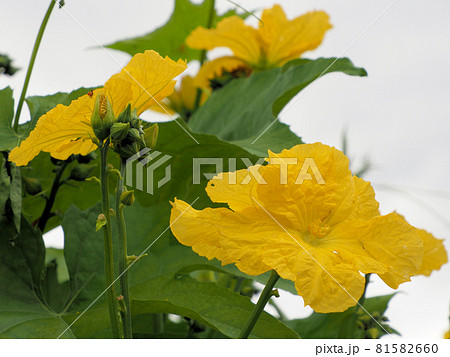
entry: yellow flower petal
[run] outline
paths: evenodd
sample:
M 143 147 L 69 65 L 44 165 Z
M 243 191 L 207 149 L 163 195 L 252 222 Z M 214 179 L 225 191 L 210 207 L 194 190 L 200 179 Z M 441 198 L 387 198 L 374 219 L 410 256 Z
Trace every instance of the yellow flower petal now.
M 226 208 L 213 209 L 209 208 L 199 211 L 189 207 L 185 202 L 175 199 L 172 210 L 171 219 L 171 226 L 173 234 L 182 244 L 190 246 L 197 253 L 210 259 L 217 258 L 224 264 L 236 263 L 241 270 L 249 274 L 258 275 L 272 269 L 263 263 L 262 258 L 264 247 L 268 245 L 266 237 L 272 231 L 279 232 L 276 226 L 268 224 L 261 226 L 259 221 L 238 215 Z M 239 227 L 247 223 L 252 228 L 245 232 Z
M 156 112 L 164 114 L 172 115 L 176 114 L 176 111 L 172 109 L 170 101 L 166 98 L 162 100 L 157 104 L 152 105 L 149 109 Z
M 301 232 L 308 232 L 311 222 L 319 220 L 330 226 L 348 217 L 353 207 L 353 187 L 351 173 L 349 169 L 349 162 L 343 153 L 334 148 L 319 143 L 298 145 L 289 150 L 283 150 L 279 155 L 269 151 L 269 165 L 264 169 L 263 179 L 267 184 L 257 185 L 257 194 L 261 203 L 283 225 L 297 228 Z
M 356 305 L 364 290 L 365 280 L 354 268 L 346 264 L 336 261 L 337 258 L 327 257 L 322 257 L 320 266 L 309 256 L 305 255 L 301 261 L 304 267 L 297 266 L 299 272 L 295 281 L 295 285 L 299 295 L 303 297 L 305 305 L 311 306 L 315 311 L 320 313 L 341 312 L 352 306 Z
M 217 47 L 227 47 L 231 49 L 236 57 L 250 65 L 257 65 L 261 57 L 261 48 L 258 35 L 257 30 L 250 26 L 246 25 L 240 17 L 236 16 L 230 16 L 220 21 L 217 25 L 216 29 L 208 29 L 201 27 L 197 27 L 189 36 L 186 40 L 186 44 L 192 48 L 210 50 Z
M 206 192 L 213 202 L 220 203 L 228 203 L 229 207 L 234 211 L 239 211 L 249 207 L 257 206 L 254 199 L 258 200 L 258 197 L 254 189 L 255 188 L 256 180 L 250 170 L 245 169 L 230 173 L 220 173 L 207 183 Z M 260 165 L 252 166 L 252 169 L 260 172 L 265 168 Z
M 105 84 L 104 91 L 112 103 L 115 115 L 121 113 L 130 102 L 132 109 L 137 109 L 138 116 L 157 102 L 155 101 L 160 101 L 172 93 L 174 88 L 175 82 L 174 78 L 184 71 L 187 67 L 186 62 L 181 60 L 176 62 L 167 57 L 163 58 L 155 51 L 149 50 L 144 53 L 136 54 L 124 68 L 117 74 L 112 76 Z
M 417 232 L 422 240 L 424 248 L 424 256 L 421 268 L 419 270 L 415 275 L 422 275 L 429 276 L 433 270 L 439 270 L 443 264 L 447 263 L 448 261 L 447 253 L 443 244 L 443 240 L 437 239 L 431 234 L 424 230 L 418 228 Z
M 375 198 L 375 193 L 370 183 L 366 181 L 361 178 L 354 176 L 353 180 L 355 188 L 355 192 L 354 199 L 355 199 L 354 206 L 355 206 L 349 218 L 350 219 L 370 219 L 379 215 L 380 215 L 379 208 L 379 204 Z
M 423 256 L 423 243 L 416 229 L 407 223 L 402 216 L 395 213 L 392 213 L 385 216 L 379 216 L 372 219 L 367 222 L 360 222 L 354 225 L 354 231 L 358 233 L 365 249 L 372 257 L 388 266 L 388 272 L 380 275 L 383 281 L 392 288 L 396 289 L 403 282 L 410 281 L 410 277 L 416 274 L 422 264 Z
M 317 11 L 311 12 L 296 18 L 291 21 L 287 20 L 282 8 L 276 4 L 272 9 L 267 9 L 263 12 L 262 19 L 263 24 L 259 27 L 259 33 L 263 42 L 267 61 L 271 65 L 280 66 L 293 59 L 297 58 L 305 52 L 317 48 L 321 43 L 326 32 L 332 27 L 329 21 L 329 17 L 324 11 Z
M 231 73 L 235 71 L 240 69 L 245 70 L 249 70 L 249 68 L 245 62 L 235 57 L 225 56 L 226 57 L 221 57 L 214 60 L 205 62 L 201 67 L 196 77 L 194 83 L 196 87 L 203 88 L 210 88 L 210 81 L 216 78 L 220 78 L 226 72 Z
M 42 151 L 49 152 L 55 159 L 65 160 L 72 154 L 77 154 L 86 155 L 97 148 L 91 139 L 95 137 L 90 122 L 91 115 L 98 90 L 95 90 L 93 96 L 85 95 L 73 101 L 70 106 L 58 105 L 40 118 L 35 128 L 30 134 L 30 136 L 17 147 L 12 150 L 9 156 L 9 160 L 15 163 L 19 166 L 27 165 L 30 161 Z

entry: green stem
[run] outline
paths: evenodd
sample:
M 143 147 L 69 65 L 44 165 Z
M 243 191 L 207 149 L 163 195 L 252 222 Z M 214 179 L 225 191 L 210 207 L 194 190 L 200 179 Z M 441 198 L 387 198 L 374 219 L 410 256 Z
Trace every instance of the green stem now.
M 365 285 L 363 293 L 358 302 L 361 307 L 364 303 L 366 298 L 366 294 L 367 288 L 369 284 L 370 280 L 370 275 L 372 274 L 366 274 L 365 277 Z
M 50 193 L 45 206 L 42 214 L 38 221 L 38 228 L 43 232 L 48 221 L 51 216 L 51 210 L 54 204 L 57 193 L 61 185 L 60 181 L 63 173 L 69 162 L 64 161 L 61 166 L 57 167 L 55 176 Z
M 119 315 L 117 304 L 115 289 L 113 284 L 114 278 L 114 265 L 113 248 L 109 198 L 108 179 L 107 156 L 109 145 L 109 140 L 105 141 L 100 148 L 101 154 L 101 179 L 102 207 L 102 212 L 106 219 L 107 223 L 103 228 L 104 238 L 104 256 L 106 284 L 108 288 L 107 293 L 107 298 L 109 307 L 110 321 L 114 338 L 121 338 L 120 330 Z
M 256 305 L 250 317 L 244 326 L 238 338 L 242 339 L 246 339 L 250 334 L 266 305 L 272 295 L 272 290 L 280 277 L 276 271 L 272 270 L 270 277 L 265 287 L 262 292 Z
M 212 27 L 213 19 L 214 21 L 215 9 L 215 0 L 211 1 L 211 6 L 206 26 L 208 29 Z M 202 89 L 198 88 L 197 91 L 195 100 L 194 111 L 196 111 L 199 107 L 202 93 Z M 202 65 L 206 59 L 207 50 L 202 50 L 200 53 L 200 65 Z M 186 118 L 186 121 L 188 121 L 188 118 Z
M 17 132 L 21 112 L 29 83 L 37 54 L 44 32 L 52 11 L 56 3 L 56 0 L 51 0 L 49 6 L 41 24 L 38 34 L 36 38 L 31 56 L 28 67 L 23 87 L 20 98 L 18 104 L 17 110 L 15 114 L 13 129 Z
M 127 265 L 127 238 L 126 225 L 124 215 L 124 205 L 120 203 L 120 198 L 123 191 L 123 179 L 125 174 L 126 164 L 126 160 L 121 159 L 120 172 L 121 177 L 118 178 L 116 198 L 116 209 L 119 238 L 119 271 L 121 292 L 124 299 L 125 310 L 124 315 L 124 319 L 122 319 L 124 338 L 128 339 L 132 339 L 132 334 L 131 313 L 130 302 L 129 287 Z

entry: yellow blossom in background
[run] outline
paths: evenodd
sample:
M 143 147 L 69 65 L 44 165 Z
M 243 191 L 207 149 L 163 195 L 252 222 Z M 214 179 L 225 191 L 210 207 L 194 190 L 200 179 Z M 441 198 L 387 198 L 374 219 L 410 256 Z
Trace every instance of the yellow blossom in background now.
M 201 27 L 196 28 L 185 41 L 190 48 L 209 50 L 219 47 L 227 47 L 233 51 L 233 56 L 223 57 L 209 62 L 207 69 L 211 71 L 209 75 L 216 74 L 243 66 L 255 70 L 263 70 L 281 66 L 289 61 L 297 58 L 305 52 L 316 48 L 320 45 L 327 30 L 332 27 L 329 21 L 329 17 L 324 11 L 315 11 L 307 13 L 289 21 L 280 5 L 275 5 L 274 7 L 263 11 L 259 28 L 255 28 L 246 24 L 243 19 L 237 16 L 228 17 L 220 21 L 215 29 L 209 29 Z
M 148 50 L 144 53 L 136 54 L 130 61 L 119 73 L 114 75 L 105 83 L 104 87 L 87 94 L 71 102 L 68 107 L 60 104 L 48 112 L 39 119 L 35 128 L 30 135 L 20 146 L 13 149 L 9 156 L 9 160 L 20 166 L 26 165 L 42 151 L 49 152 L 54 158 L 64 160 L 73 154 L 86 155 L 97 148 L 93 141 L 95 137 L 91 124 L 91 116 L 97 96 L 101 94 L 106 96 L 112 104 L 113 111 L 116 116 L 122 112 L 130 102 L 132 109 L 136 109 L 138 115 L 173 92 L 175 82 L 174 78 L 184 71 L 188 65 L 180 59 L 176 62 L 167 57 L 163 59 L 157 52 Z
M 450 339 L 450 330 L 448 331 L 444 334 L 444 339 Z
M 234 263 L 243 272 L 252 275 L 258 275 L 273 269 L 283 278 L 294 281 L 298 293 L 315 311 L 323 313 L 343 311 L 354 305 L 363 293 L 365 280 L 361 273 L 377 273 L 391 288 L 397 288 L 399 284 L 410 280 L 411 276 L 438 268 L 444 263 L 444 259 L 435 264 L 423 254 L 430 252 L 441 258 L 447 257 L 441 241 L 411 226 L 398 214 L 380 215 L 371 184 L 351 174 L 347 157 L 335 148 L 317 143 L 296 146 L 279 154 L 269 152 L 268 165 L 219 174 L 209 182 L 206 191 L 213 202 L 228 204 L 228 208 L 209 208 L 197 210 L 177 198 L 173 204 L 171 218 L 172 232 L 181 243 L 192 247 L 195 252 L 210 259 L 217 258 L 224 264 Z
M 188 117 L 195 111 L 195 103 L 199 86 L 196 85 L 196 78 L 187 75 L 182 78 L 180 88 L 175 89 L 173 93 L 158 104 L 152 106 L 150 109 L 161 113 L 173 115 L 173 114 L 177 113 L 184 117 Z M 199 105 L 204 103 L 208 96 L 207 92 L 202 92 L 201 95 Z

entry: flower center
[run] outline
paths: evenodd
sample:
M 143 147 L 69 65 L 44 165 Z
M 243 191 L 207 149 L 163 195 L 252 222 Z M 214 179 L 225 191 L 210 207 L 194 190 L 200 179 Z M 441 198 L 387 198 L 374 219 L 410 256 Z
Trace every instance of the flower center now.
M 324 223 L 319 219 L 316 219 L 310 223 L 308 229 L 311 234 L 318 238 L 325 237 L 330 230 L 330 226 Z

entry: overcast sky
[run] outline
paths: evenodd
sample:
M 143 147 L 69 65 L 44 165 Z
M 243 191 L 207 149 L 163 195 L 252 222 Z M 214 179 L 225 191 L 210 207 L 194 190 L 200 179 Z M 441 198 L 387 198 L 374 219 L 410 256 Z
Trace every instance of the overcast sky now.
M 439 238 L 450 238 L 450 167 L 448 158 L 450 151 L 450 71 L 448 65 L 450 61 L 450 2 L 446 0 L 399 0 L 376 21 L 393 0 L 286 0 L 280 2 L 290 18 L 311 10 L 324 10 L 329 13 L 334 26 L 318 49 L 305 55 L 310 58 L 339 56 L 344 52 L 356 65 L 366 68 L 370 77 L 360 78 L 337 74 L 327 75 L 311 86 L 280 118 L 307 142 L 321 142 L 341 148 L 342 132 L 348 132 L 349 154 L 356 170 L 366 156 L 374 167 L 365 177 L 373 183 L 383 214 L 396 210 L 415 226 L 427 229 Z M 121 69 L 104 50 L 98 48 L 94 39 L 103 44 L 143 34 L 162 25 L 169 18 L 174 1 L 67 0 L 65 8 L 77 22 L 64 11 L 55 9 L 43 39 L 27 95 L 43 95 L 103 84 L 110 76 Z M 448 264 L 428 278 L 418 277 L 400 287 L 400 292 L 392 301 L 387 314 L 396 329 L 411 338 L 440 338 L 448 327 L 450 291 L 450 268 Z M 22 70 L 11 78 L 0 76 L 0 89 L 8 85 L 14 88 L 17 102 L 36 35 L 49 0 L 9 1 L 3 0 L 0 15 L 0 52 L 8 54 Z M 302 299 L 286 293 L 280 298 L 288 316 L 293 318 L 308 315 L 311 310 L 303 307 Z M 239 4 L 248 9 L 271 7 L 275 1 L 240 0 Z M 373 296 L 392 292 L 379 279 L 369 286 L 368 295 Z M 109 51 L 116 61 L 125 66 L 131 56 L 117 51 Z M 57 245 L 62 243 L 61 233 L 54 233 L 49 239 Z M 215 0 L 220 9 L 231 8 L 231 4 L 224 0 Z M 23 110 L 22 121 L 28 120 L 28 112 Z M 445 246 L 450 251 L 448 239 Z

